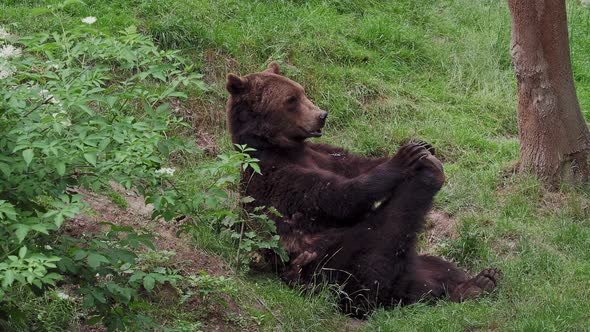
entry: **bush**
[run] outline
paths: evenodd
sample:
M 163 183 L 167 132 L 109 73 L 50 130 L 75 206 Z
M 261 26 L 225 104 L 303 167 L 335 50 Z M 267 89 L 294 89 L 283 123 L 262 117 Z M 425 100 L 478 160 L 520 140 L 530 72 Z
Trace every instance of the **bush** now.
M 162 51 L 132 26 L 112 36 L 93 28 L 95 18 L 86 17 L 76 27 L 62 31 L 19 37 L 0 29 L 0 228 L 0 317 L 7 320 L 12 328 L 31 329 L 63 324 L 59 315 L 36 315 L 56 318 L 38 322 L 26 313 L 38 300 L 18 301 L 25 293 L 28 300 L 34 293 L 49 301 L 46 291 L 62 283 L 74 284 L 77 296 L 73 300 L 81 302 L 89 323 L 100 322 L 110 330 L 130 329 L 141 330 L 154 328 L 155 322 L 140 313 L 145 300 L 141 293 L 150 292 L 159 284 L 176 287 L 177 281 L 199 290 L 184 293 L 206 295 L 227 292 L 227 279 L 206 276 L 179 276 L 173 270 L 160 266 L 145 266 L 136 254 L 141 246 L 155 250 L 150 234 L 139 232 L 131 227 L 109 224 L 110 232 L 78 238 L 67 237 L 60 233 L 62 223 L 82 212 L 86 206 L 76 188 L 81 187 L 109 193 L 124 205 L 120 197 L 112 195 L 111 182 L 138 189 L 154 207 L 153 218 L 173 219 L 181 214 L 202 221 L 233 239 L 238 248 L 235 259 L 240 266 L 246 266 L 259 249 L 271 249 L 287 260 L 286 252 L 280 246 L 274 223 L 262 213 L 245 214 L 238 205 L 253 200 L 248 197 L 240 199 L 231 193 L 237 191 L 241 171 L 248 167 L 259 173 L 257 161 L 246 154 L 252 150 L 243 145 L 208 162 L 200 161 L 189 174 L 198 176 L 199 181 L 175 176 L 175 168 L 165 167 L 170 153 L 194 154 L 195 150 L 178 138 L 170 137 L 167 133 L 184 124 L 172 114 L 169 104 L 173 99 L 186 98 L 186 89 L 207 90 L 198 73 L 175 51 Z M 47 12 L 58 18 L 57 11 L 74 2 L 70 0 L 56 6 L 49 6 Z M 192 223 L 186 223 L 183 230 L 190 230 Z
M 182 123 L 172 115 L 167 100 L 186 97 L 182 89 L 206 89 L 199 75 L 174 51 L 159 51 L 150 40 L 131 27 L 112 37 L 92 28 L 93 18 L 85 18 L 78 27 L 63 32 L 43 33 L 22 37 L 0 32 L 0 156 L 0 299 L 4 316 L 17 319 L 6 300 L 16 288 L 26 287 L 39 293 L 63 279 L 79 284 L 78 294 L 84 297 L 84 307 L 92 308 L 93 321 L 103 320 L 110 329 L 119 329 L 134 323 L 133 306 L 138 300 L 137 291 L 141 286 L 149 291 L 155 283 L 172 282 L 172 278 L 162 273 L 133 270 L 136 258 L 134 251 L 141 245 L 153 247 L 149 235 L 113 225 L 108 235 L 87 239 L 75 239 L 57 236 L 64 221 L 80 213 L 84 204 L 74 188 L 81 186 L 97 191 L 108 187 L 111 180 L 128 188 L 135 187 L 147 194 L 160 188 L 162 178 L 168 176 L 161 170 L 168 152 L 184 148 L 177 140 L 168 138 L 165 132 Z
M 154 204 L 155 210 L 154 214 L 169 219 L 173 216 L 182 215 L 188 216 L 193 222 L 186 222 L 182 230 L 188 232 L 202 225 L 212 228 L 220 237 L 232 242 L 237 248 L 234 257 L 229 257 L 235 262 L 238 268 L 247 268 L 252 261 L 257 259 L 260 250 L 272 250 L 283 262 L 288 260 L 287 252 L 280 245 L 274 222 L 267 216 L 272 214 L 277 215 L 278 211 L 271 207 L 260 207 L 249 213 L 240 208 L 242 204 L 252 202 L 254 198 L 235 195 L 239 190 L 241 171 L 250 168 L 256 173 L 261 174 L 257 159 L 247 154 L 254 150 L 244 145 L 235 145 L 235 151 L 231 151 L 218 155 L 216 159 L 194 165 L 185 176 L 199 178 L 198 182 L 191 181 L 184 178 L 177 179 L 173 185 L 168 177 L 169 186 L 177 190 L 167 190 L 161 189 L 160 193 L 152 193 L 146 201 Z

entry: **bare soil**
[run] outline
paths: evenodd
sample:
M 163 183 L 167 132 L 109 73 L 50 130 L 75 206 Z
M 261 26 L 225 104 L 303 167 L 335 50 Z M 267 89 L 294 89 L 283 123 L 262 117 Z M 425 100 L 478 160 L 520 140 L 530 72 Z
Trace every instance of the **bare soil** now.
M 449 238 L 457 238 L 457 233 L 454 228 L 456 220 L 446 212 L 439 210 L 431 210 L 427 216 L 425 231 L 426 248 L 423 249 L 424 253 L 428 253 L 432 254 L 437 243 Z

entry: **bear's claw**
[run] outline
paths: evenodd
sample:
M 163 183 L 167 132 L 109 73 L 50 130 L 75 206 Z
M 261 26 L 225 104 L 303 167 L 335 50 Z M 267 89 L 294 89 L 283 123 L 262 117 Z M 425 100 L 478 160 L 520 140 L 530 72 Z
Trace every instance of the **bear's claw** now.
M 430 144 L 424 141 L 415 141 L 413 143 L 423 147 L 434 156 L 436 155 L 436 151 L 434 147 Z
M 406 171 L 416 168 L 418 161 L 422 159 L 431 155 L 431 154 L 426 147 L 419 143 L 410 142 L 402 146 L 395 155 L 392 159 L 400 168 Z

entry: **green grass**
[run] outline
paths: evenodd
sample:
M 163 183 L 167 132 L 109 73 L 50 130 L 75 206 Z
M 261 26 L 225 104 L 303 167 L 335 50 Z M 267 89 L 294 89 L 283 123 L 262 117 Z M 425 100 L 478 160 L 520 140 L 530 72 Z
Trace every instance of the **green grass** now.
M 441 302 L 433 306 L 423 304 L 375 313 L 360 329 L 364 331 L 440 331 L 475 330 L 560 331 L 587 330 L 590 317 L 590 214 L 588 189 L 564 188 L 564 194 L 548 194 L 534 178 L 513 174 L 511 170 L 518 158 L 515 80 L 509 61 L 510 17 L 505 1 L 477 0 L 398 1 L 320 0 L 310 1 L 98 0 L 72 6 L 60 16 L 64 25 L 78 24 L 81 16 L 97 16 L 97 26 L 112 32 L 133 24 L 154 38 L 162 48 L 179 48 L 195 63 L 213 89 L 205 96 L 194 94 L 190 112 L 202 129 L 214 134 L 221 151 L 230 147 L 224 124 L 224 77 L 227 72 L 245 74 L 262 69 L 271 59 L 280 61 L 284 73 L 304 85 L 312 99 L 331 114 L 322 140 L 366 155 L 392 154 L 405 139 L 418 138 L 432 143 L 445 163 L 448 181 L 436 200 L 436 207 L 453 215 L 458 236 L 438 244 L 435 250 L 474 272 L 492 265 L 504 272 L 498 291 L 492 297 L 460 304 Z M 257 321 L 262 330 L 341 330 L 346 321 L 334 308 L 329 296 L 310 297 L 288 288 L 270 275 L 241 275 L 240 293 L 250 320 Z M 590 119 L 590 45 L 590 9 L 568 0 L 568 9 L 573 69 L 580 103 L 586 119 Z M 33 16 L 33 10 L 55 1 L 7 1 L 0 3 L 0 24 L 20 34 L 45 30 L 60 30 L 60 22 L 50 15 Z M 229 249 L 215 241 L 215 234 L 204 231 L 194 237 L 203 248 L 227 255 Z M 267 310 L 247 300 L 253 293 L 276 315 L 276 320 Z

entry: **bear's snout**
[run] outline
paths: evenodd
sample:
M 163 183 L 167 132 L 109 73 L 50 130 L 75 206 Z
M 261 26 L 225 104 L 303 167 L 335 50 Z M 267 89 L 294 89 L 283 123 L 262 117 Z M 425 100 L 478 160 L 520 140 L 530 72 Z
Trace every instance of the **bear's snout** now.
M 328 113 L 324 111 L 323 111 L 322 111 L 319 116 L 320 120 L 325 121 L 326 117 L 327 119 Z

